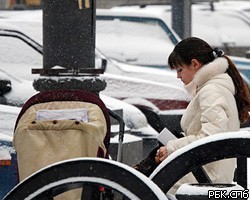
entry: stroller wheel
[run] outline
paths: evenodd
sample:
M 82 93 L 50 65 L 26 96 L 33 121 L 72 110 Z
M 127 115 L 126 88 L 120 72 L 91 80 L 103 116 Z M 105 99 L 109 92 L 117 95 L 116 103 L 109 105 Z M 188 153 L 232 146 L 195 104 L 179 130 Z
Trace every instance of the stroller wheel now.
M 96 186 L 104 186 L 106 189 L 98 192 L 99 199 L 104 198 L 104 200 L 111 200 L 113 191 L 116 191 L 130 199 L 157 200 L 167 200 L 167 198 L 157 185 L 148 178 L 133 168 L 119 162 L 101 158 L 82 158 L 78 159 L 66 160 L 49 166 L 30 176 L 18 185 L 4 197 L 4 200 L 27 199 L 51 199 L 56 196 L 74 189 L 83 188 L 82 197 L 88 197 L 84 199 L 92 199 L 91 195 L 95 189 L 101 189 Z

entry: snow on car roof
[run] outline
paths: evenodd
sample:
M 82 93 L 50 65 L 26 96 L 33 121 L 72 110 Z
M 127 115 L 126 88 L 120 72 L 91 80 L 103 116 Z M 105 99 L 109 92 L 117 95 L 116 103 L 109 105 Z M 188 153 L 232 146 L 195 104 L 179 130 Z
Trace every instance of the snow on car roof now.
M 193 22 L 192 29 L 192 36 L 200 37 L 208 41 L 213 45 L 224 45 L 221 43 L 226 42 L 231 44 L 228 45 L 235 45 L 233 46 L 250 44 L 250 40 L 247 40 L 250 30 L 250 19 L 244 10 L 250 9 L 250 1 L 220 1 L 213 3 L 215 11 L 211 11 L 211 4 L 206 2 L 202 3 L 192 4 L 192 18 Z M 111 9 L 116 11 L 133 12 L 138 12 L 142 14 L 151 13 L 159 13 L 156 15 L 166 23 L 170 25 L 172 24 L 172 20 L 171 5 L 147 5 L 142 7 L 138 5 L 134 5 L 130 6 L 118 6 Z M 224 32 L 226 31 L 221 28 L 225 26 L 225 27 L 229 26 L 230 30 L 229 32 Z M 219 26 L 220 21 L 224 24 L 223 26 Z M 229 23 L 225 23 L 226 21 L 231 22 Z M 241 35 L 241 37 L 238 36 Z

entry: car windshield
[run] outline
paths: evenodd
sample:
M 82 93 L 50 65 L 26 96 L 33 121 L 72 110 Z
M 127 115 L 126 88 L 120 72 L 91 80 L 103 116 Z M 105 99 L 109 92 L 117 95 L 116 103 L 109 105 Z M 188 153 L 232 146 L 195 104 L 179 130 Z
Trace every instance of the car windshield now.
M 96 43 L 98 48 L 107 56 L 120 61 L 127 62 L 131 64 L 146 65 L 150 65 L 152 64 L 157 65 L 161 65 L 166 59 L 168 55 L 172 50 L 174 46 L 172 39 L 166 32 L 157 20 L 148 19 L 144 20 L 141 18 L 121 18 L 117 17 L 115 18 L 99 18 L 96 22 Z M 152 49 L 157 50 L 158 53 L 151 56 L 150 55 Z M 154 56 L 159 55 L 156 57 Z
M 194 23 L 193 28 L 193 32 L 199 34 L 200 37 L 205 38 L 209 38 L 209 42 L 213 44 L 217 44 L 218 45 L 227 47 L 228 46 L 245 46 L 250 44 L 250 41 L 246 38 L 249 38 L 250 29 L 249 22 L 245 20 L 237 12 L 231 11 L 223 11 L 219 10 L 217 11 L 201 10 L 195 9 L 193 13 L 193 19 Z M 218 37 L 213 37 L 214 33 Z M 201 31 L 203 30 L 212 30 L 210 31 Z M 231 30 L 233 26 L 234 31 Z M 209 27 L 206 25 L 210 25 Z
M 42 66 L 42 58 L 41 54 L 33 49 L 20 39 L 13 37 L 9 37 L 1 36 L 0 39 L 0 56 L 1 70 L 10 75 L 12 74 L 13 76 L 13 73 L 16 78 L 27 80 L 33 80 L 34 78 L 35 77 L 31 75 L 31 68 L 38 67 L 36 68 L 41 68 Z

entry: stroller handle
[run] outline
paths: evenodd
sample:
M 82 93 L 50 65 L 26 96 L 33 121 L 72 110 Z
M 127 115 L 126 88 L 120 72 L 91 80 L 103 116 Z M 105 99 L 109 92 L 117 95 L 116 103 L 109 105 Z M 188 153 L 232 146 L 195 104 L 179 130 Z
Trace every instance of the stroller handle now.
M 121 162 L 122 158 L 122 146 L 124 135 L 125 127 L 125 123 L 122 117 L 115 112 L 109 109 L 108 108 L 109 115 L 115 119 L 119 122 L 119 143 L 118 148 L 117 161 L 120 162 Z

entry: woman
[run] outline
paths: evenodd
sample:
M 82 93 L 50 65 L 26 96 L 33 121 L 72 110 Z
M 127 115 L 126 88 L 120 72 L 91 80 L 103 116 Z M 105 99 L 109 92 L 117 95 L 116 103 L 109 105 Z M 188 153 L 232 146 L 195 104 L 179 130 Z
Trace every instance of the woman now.
M 201 138 L 218 133 L 234 131 L 238 131 L 240 127 L 240 123 L 246 122 L 249 118 L 250 104 L 247 87 L 235 66 L 229 58 L 225 56 L 222 50 L 214 49 L 204 41 L 198 38 L 192 37 L 180 41 L 175 47 L 168 60 L 169 66 L 177 71 L 177 76 L 185 85 L 186 89 L 191 96 L 191 100 L 181 119 L 181 126 L 185 137 L 167 142 L 166 146 L 160 147 L 156 154 L 156 158 L 162 161 L 168 157 L 174 151 Z M 210 178 L 215 183 L 231 183 L 233 180 L 233 176 L 235 168 L 235 159 L 227 159 L 205 165 L 204 167 Z M 175 193 L 176 189 L 183 183 L 192 183 L 197 181 L 190 173 L 184 177 L 171 189 L 170 193 Z

